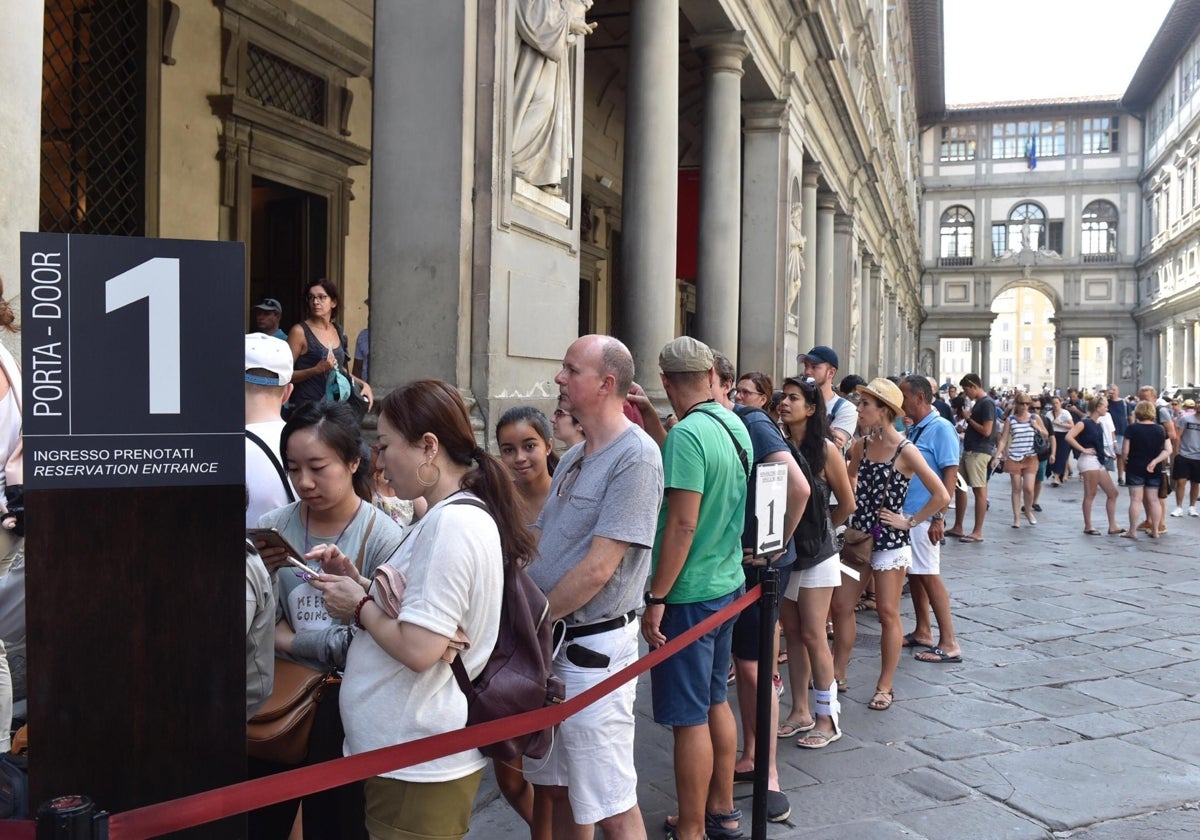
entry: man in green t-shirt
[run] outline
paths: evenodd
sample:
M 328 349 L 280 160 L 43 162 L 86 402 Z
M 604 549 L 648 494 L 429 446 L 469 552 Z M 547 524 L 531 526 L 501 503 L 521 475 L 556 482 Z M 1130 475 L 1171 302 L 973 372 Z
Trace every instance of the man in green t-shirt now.
M 664 388 L 679 421 L 669 432 L 663 448 L 665 499 L 660 512 L 642 630 L 651 647 L 665 643 L 734 601 L 743 590 L 741 534 L 744 521 L 748 475 L 755 458 L 750 438 L 741 419 L 711 399 L 716 377 L 712 350 L 697 340 L 681 336 L 665 346 L 659 359 Z M 652 669 L 653 714 L 656 722 L 673 727 L 675 768 L 679 818 L 670 831 L 679 837 L 697 837 L 737 828 L 740 814 L 733 806 L 733 771 L 736 754 L 736 725 L 725 694 L 735 616 Z

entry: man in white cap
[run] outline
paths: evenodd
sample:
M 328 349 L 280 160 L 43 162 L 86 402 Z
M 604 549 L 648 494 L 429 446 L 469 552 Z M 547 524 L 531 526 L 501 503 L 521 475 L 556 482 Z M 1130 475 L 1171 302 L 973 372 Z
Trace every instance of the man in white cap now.
M 665 500 L 660 511 L 642 625 L 643 636 L 652 647 L 661 646 L 732 603 L 743 590 L 742 539 L 748 479 L 755 456 L 750 436 L 739 418 L 712 399 L 717 379 L 712 350 L 697 340 L 683 336 L 665 345 L 659 358 L 664 389 L 679 420 L 668 433 L 663 450 Z M 668 837 L 690 840 L 708 835 L 737 836 L 741 814 L 733 805 L 733 779 L 737 738 L 736 725 L 727 700 L 726 681 L 730 665 L 733 617 L 652 669 L 652 702 L 655 722 L 672 727 L 674 735 L 674 767 L 679 810 L 678 822 L 669 822 Z
M 246 516 L 247 527 L 255 527 L 263 514 L 294 501 L 294 492 L 279 453 L 280 434 L 284 426 L 281 416 L 282 407 L 290 395 L 293 361 L 291 351 L 286 341 L 261 333 L 250 333 L 245 336 L 245 362 L 246 482 L 248 497 Z
M 279 301 L 274 298 L 266 297 L 253 308 L 257 332 L 287 341 L 287 335 L 280 327 L 282 315 L 282 307 Z

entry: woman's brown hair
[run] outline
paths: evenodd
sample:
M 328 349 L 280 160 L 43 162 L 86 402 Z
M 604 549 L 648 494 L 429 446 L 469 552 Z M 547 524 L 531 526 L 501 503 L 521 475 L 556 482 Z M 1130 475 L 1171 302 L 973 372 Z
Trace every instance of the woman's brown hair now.
M 462 480 L 461 489 L 474 493 L 486 504 L 498 528 L 504 559 L 524 566 L 532 560 L 536 552 L 536 541 L 531 531 L 524 525 L 511 475 L 500 460 L 478 447 L 467 408 L 457 390 L 446 382 L 434 379 L 420 379 L 405 384 L 391 392 L 382 402 L 381 414 L 408 442 L 417 443 L 426 432 L 435 435 L 449 460 L 461 466 L 470 467 L 474 461 L 479 469 L 469 470 Z

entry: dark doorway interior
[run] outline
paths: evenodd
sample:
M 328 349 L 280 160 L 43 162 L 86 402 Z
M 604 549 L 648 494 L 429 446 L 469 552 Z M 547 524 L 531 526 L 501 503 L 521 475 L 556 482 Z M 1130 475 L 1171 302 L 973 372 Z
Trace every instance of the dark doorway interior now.
M 327 276 L 327 202 L 324 197 L 255 176 L 252 181 L 252 217 L 251 221 L 249 307 L 268 296 L 278 299 L 284 309 L 280 327 L 285 331 L 301 320 L 306 311 L 303 298 L 305 284 L 311 280 Z M 253 332 L 255 324 L 251 313 L 247 329 Z

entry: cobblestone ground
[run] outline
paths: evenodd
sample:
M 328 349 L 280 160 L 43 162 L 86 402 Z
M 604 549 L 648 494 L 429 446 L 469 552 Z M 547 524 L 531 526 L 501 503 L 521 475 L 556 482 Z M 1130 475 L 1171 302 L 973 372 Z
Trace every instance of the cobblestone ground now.
M 964 662 L 950 665 L 918 663 L 904 650 L 895 680 L 895 705 L 882 714 L 867 710 L 878 668 L 879 628 L 874 613 L 862 613 L 841 721 L 846 737 L 822 751 L 811 752 L 780 742 L 780 774 L 793 809 L 788 822 L 770 825 L 767 837 L 889 840 L 893 838 L 1072 838 L 1078 840 L 1200 837 L 1200 576 L 1196 575 L 1200 518 L 1167 518 L 1169 533 L 1157 541 L 1083 535 L 1078 480 L 1042 492 L 1039 525 L 1011 529 L 1007 476 L 991 482 L 992 505 L 982 545 L 951 541 L 943 550 L 943 575 L 949 589 Z M 649 685 L 639 686 L 637 759 L 640 799 L 650 838 L 662 836 L 663 816 L 673 811 L 672 737 L 650 719 Z M 469 838 L 527 837 L 526 829 L 499 796 L 489 776 L 481 788 Z M 750 784 L 734 788 L 747 817 L 742 827 L 749 838 Z M 1127 491 L 1119 487 L 1118 522 L 1126 525 Z M 1095 527 L 1106 531 L 1102 500 L 1095 506 Z M 904 599 L 905 631 L 912 630 L 911 603 Z

